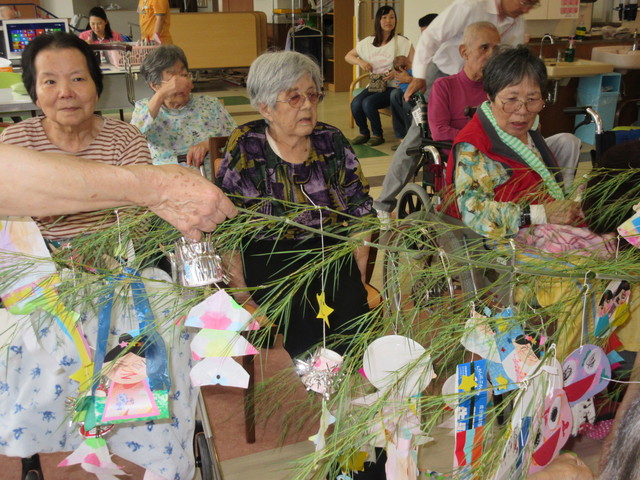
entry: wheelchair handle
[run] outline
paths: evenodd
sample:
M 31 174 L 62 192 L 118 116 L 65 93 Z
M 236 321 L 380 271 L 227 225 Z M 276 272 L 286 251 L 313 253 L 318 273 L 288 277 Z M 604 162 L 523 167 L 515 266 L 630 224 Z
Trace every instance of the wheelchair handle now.
M 602 134 L 604 130 L 601 118 L 597 112 L 590 106 L 582 106 L 580 107 L 568 107 L 563 109 L 563 112 L 568 115 L 585 115 L 585 119 L 579 124 L 575 127 L 574 131 L 581 126 L 586 125 L 592 122 L 595 124 L 595 134 Z
M 428 139 L 427 143 L 417 147 L 408 148 L 406 152 L 407 156 L 418 156 L 423 153 L 427 153 L 433 149 L 450 149 L 452 148 L 452 142 L 437 141 L 429 140 Z

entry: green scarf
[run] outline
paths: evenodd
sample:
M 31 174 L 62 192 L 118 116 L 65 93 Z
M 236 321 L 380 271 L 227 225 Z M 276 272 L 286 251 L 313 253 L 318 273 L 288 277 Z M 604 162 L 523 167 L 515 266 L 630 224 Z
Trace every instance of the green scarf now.
M 498 125 L 489 105 L 489 101 L 484 101 L 480 107 L 502 141 L 519 155 L 521 159 L 541 177 L 550 195 L 557 200 L 564 199 L 564 194 L 561 188 L 556 181 L 554 177 L 540 158 L 536 155 L 520 140 L 501 129 Z

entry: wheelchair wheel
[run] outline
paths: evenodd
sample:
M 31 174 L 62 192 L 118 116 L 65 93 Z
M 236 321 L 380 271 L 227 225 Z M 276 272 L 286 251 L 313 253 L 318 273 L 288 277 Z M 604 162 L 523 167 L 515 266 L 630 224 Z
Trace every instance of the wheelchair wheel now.
M 201 420 L 197 420 L 193 443 L 196 467 L 200 469 L 200 476 L 201 480 L 222 480 L 222 477 L 217 456 L 215 452 L 215 446 L 213 449 L 204 431 Z
M 388 244 L 391 248 L 385 251 L 383 266 L 383 294 L 391 312 L 406 310 L 417 307 L 421 310 L 440 307 L 453 308 L 457 305 L 466 305 L 467 300 L 475 293 L 473 276 L 470 267 L 454 261 L 451 257 L 464 258 L 464 247 L 458 238 L 446 228 L 439 228 L 438 218 L 430 213 L 422 211 L 409 214 L 389 238 Z
M 397 215 L 398 219 L 403 219 L 414 213 L 422 211 L 427 212 L 431 209 L 431 200 L 429 196 L 422 186 L 412 183 L 405 186 L 398 196 Z

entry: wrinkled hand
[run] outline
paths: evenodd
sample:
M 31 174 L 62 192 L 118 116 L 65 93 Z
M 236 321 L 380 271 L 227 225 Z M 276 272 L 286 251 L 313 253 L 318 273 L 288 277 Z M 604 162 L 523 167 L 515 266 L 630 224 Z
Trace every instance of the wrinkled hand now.
M 408 87 L 404 95 L 405 101 L 409 101 L 410 97 L 417 91 L 424 92 L 426 91 L 426 80 L 414 77 Z
M 547 219 L 547 223 L 562 225 L 575 225 L 583 221 L 584 217 L 580 203 L 570 200 L 558 200 L 545 204 L 544 206 Z
M 209 152 L 209 144 L 208 139 L 191 147 L 190 148 L 187 154 L 187 165 L 198 167 L 203 164 L 206 156 Z
M 159 91 L 166 97 L 171 97 L 177 95 L 187 95 L 191 92 L 193 88 L 193 84 L 191 80 L 187 77 L 179 75 L 174 75 L 168 80 L 163 82 L 160 87 Z
M 401 67 L 401 70 L 395 72 L 395 79 L 400 83 L 410 83 L 413 79 L 413 78 L 405 69 Z
M 566 453 L 559 456 L 550 463 L 542 470 L 534 474 L 527 477 L 527 480 L 595 480 L 593 473 L 586 464 L 575 455 Z
M 162 173 L 153 186 L 158 197 L 155 201 L 148 204 L 149 209 L 178 229 L 185 237 L 195 240 L 200 240 L 203 232 L 209 232 L 213 230 L 227 218 L 231 218 L 237 215 L 237 209 L 221 190 L 205 178 L 185 167 L 176 165 L 165 165 L 152 167 Z

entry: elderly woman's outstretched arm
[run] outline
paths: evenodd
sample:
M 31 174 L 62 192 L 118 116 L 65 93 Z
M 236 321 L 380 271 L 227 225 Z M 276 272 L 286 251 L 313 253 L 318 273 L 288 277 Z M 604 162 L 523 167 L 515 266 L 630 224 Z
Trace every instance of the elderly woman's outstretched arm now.
M 4 144 L 0 144 L 0 168 L 3 173 L 0 185 L 0 215 L 25 215 L 38 216 L 73 213 L 129 205 L 145 206 L 173 225 L 189 238 L 199 239 L 202 231 L 211 231 L 226 218 L 236 216 L 237 209 L 220 190 L 204 178 L 181 166 L 151 166 L 145 165 L 115 166 L 84 160 L 70 155 L 50 154 Z

